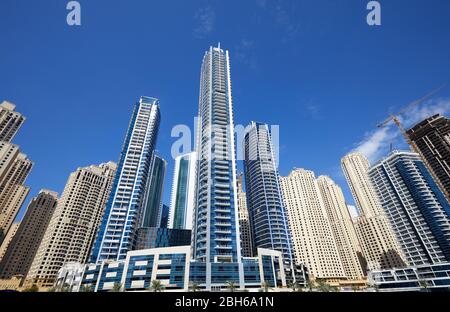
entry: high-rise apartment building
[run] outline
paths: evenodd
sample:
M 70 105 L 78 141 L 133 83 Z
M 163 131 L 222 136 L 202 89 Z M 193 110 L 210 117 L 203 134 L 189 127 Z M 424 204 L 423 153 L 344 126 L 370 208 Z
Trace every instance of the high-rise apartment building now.
M 32 199 L 28 206 L 25 214 L 21 222 L 16 234 L 12 240 L 3 258 L 0 262 L 0 279 L 9 279 L 16 275 L 26 276 L 41 242 L 56 207 L 58 198 L 58 193 L 47 190 L 41 190 L 37 196 Z
M 125 259 L 127 251 L 135 249 L 137 230 L 139 228 L 143 212 L 147 204 L 146 195 L 151 182 L 151 174 L 157 137 L 159 129 L 160 117 L 159 100 L 154 98 L 142 96 L 134 108 L 122 149 L 118 166 L 110 198 L 109 198 L 97 237 L 92 251 L 91 262 L 100 262 L 104 260 L 121 260 Z
M 196 151 L 198 159 L 195 206 L 192 243 L 193 257 L 200 263 L 198 270 L 205 270 L 199 278 L 208 290 L 212 290 L 212 285 L 218 283 L 225 286 L 226 282 L 220 278 L 225 270 L 229 272 L 228 280 L 243 286 L 243 271 L 242 267 L 238 213 L 234 130 L 233 105 L 231 92 L 230 64 L 229 53 L 218 47 L 211 47 L 204 56 L 201 68 L 199 106 L 199 113 Z
M 10 143 L 2 141 L 0 144 L 0 245 L 10 228 L 29 192 L 29 188 L 23 185 L 24 182 L 32 168 L 33 164 L 27 157 L 25 154 L 20 153 L 19 147 Z
M 364 273 L 361 264 L 361 249 L 345 199 L 342 190 L 332 179 L 327 176 L 319 176 L 317 180 L 318 185 L 323 201 L 335 240 L 340 258 L 342 263 L 345 275 L 348 279 L 357 280 L 364 278 Z
M 3 101 L 0 105 L 0 141 L 10 142 L 16 134 L 21 126 L 25 122 L 25 117 L 21 114 L 15 111 L 15 105 L 7 101 Z
M 146 199 L 145 204 L 143 208 L 142 215 L 141 227 L 160 227 L 163 210 L 163 205 L 162 200 L 167 163 L 164 159 L 155 154 L 150 174 L 150 178 L 149 185 L 146 190 L 147 194 L 145 195 Z
M 292 263 L 292 249 L 287 217 L 283 201 L 282 192 L 280 186 L 279 176 L 275 161 L 270 131 L 268 125 L 262 123 L 252 122 L 247 129 L 244 138 L 244 167 L 246 186 L 247 205 L 253 242 L 253 252 L 255 253 L 257 248 L 263 248 L 275 250 L 282 252 L 285 261 Z
M 420 155 L 438 185 L 446 197 L 447 201 L 450 202 L 450 119 L 446 117 L 437 114 L 422 121 L 407 131 L 407 134 L 413 146 L 413 150 Z
M 240 238 L 241 242 L 241 247 L 242 257 L 253 257 L 253 248 L 250 224 L 249 215 L 247 205 L 246 194 L 243 190 L 243 176 L 244 175 L 240 174 L 238 179 L 237 184 L 239 215 Z
M 297 263 L 304 263 L 308 268 L 310 278 L 314 280 L 318 279 L 328 281 L 336 281 L 348 278 L 345 275 L 341 259 L 327 214 L 314 173 L 311 171 L 303 169 L 295 169 L 287 176 L 280 179 L 284 197 L 294 249 L 294 253 Z
M 169 228 L 178 229 L 192 229 L 195 193 L 196 173 L 196 168 L 197 162 L 196 151 L 175 157 L 175 166 L 173 179 L 169 218 Z
M 380 200 L 381 205 L 385 211 L 404 253 L 408 265 L 413 266 L 450 262 L 450 205 L 429 172 L 418 154 L 410 152 L 401 152 L 395 151 L 372 167 L 369 171 L 369 175 Z
M 371 182 L 368 173 L 369 167 L 369 162 L 365 156 L 358 152 L 353 152 L 342 158 L 341 163 L 343 171 L 359 212 L 359 216 L 355 219 L 355 227 L 368 270 L 379 269 L 387 269 L 395 267 L 401 267 L 405 265 L 405 258 L 401 248 L 395 236 L 391 226 L 380 204 L 375 190 Z
M 88 167 L 79 168 L 69 176 L 68 180 L 36 254 L 26 279 L 40 286 L 45 287 L 52 286 L 59 269 L 68 262 L 78 262 L 85 263 L 88 259 L 95 236 L 98 229 L 113 182 L 117 166 L 112 161 L 98 166 L 93 165 Z
M 4 239 L 2 244 L 0 244 L 0 260 L 1 262 L 3 258 L 6 253 L 7 250 L 17 231 L 20 225 L 20 222 L 16 222 L 11 225 L 10 229 Z M 1 276 L 0 278 L 1 280 Z

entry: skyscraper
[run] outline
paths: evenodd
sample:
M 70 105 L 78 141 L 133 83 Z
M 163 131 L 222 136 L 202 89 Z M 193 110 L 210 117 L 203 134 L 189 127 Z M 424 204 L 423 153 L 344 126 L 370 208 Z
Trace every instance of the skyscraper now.
M 56 192 L 45 190 L 41 190 L 37 196 L 32 199 L 28 206 L 25 214 L 21 222 L 16 234 L 12 240 L 0 264 L 0 279 L 8 279 L 15 275 L 21 275 L 26 276 L 29 270 L 33 260 L 53 214 L 57 204 L 58 196 Z
M 289 224 L 294 248 L 294 253 L 297 263 L 305 263 L 308 268 L 310 276 L 313 280 L 318 279 L 329 281 L 335 281 L 346 279 L 340 256 L 324 204 L 322 200 L 315 176 L 313 172 L 305 169 L 295 169 L 287 176 L 280 179 L 288 215 Z
M 52 286 L 59 269 L 67 262 L 78 262 L 85 263 L 87 260 L 111 189 L 117 164 L 110 162 L 97 166 L 93 165 L 88 167 L 78 168 L 75 172 L 71 173 L 52 217 L 34 259 L 26 279 L 40 286 L 47 287 Z
M 201 69 L 197 145 L 198 164 L 196 190 L 196 210 L 194 214 L 193 239 L 193 254 L 195 259 L 206 264 L 206 288 L 210 289 L 214 278 L 220 274 L 220 266 L 213 264 L 241 262 L 241 255 L 236 184 L 236 169 L 233 112 L 230 71 L 229 53 L 218 47 L 212 47 L 205 53 Z M 238 283 L 242 281 L 242 271 L 240 268 L 230 280 Z M 233 265 L 233 269 L 238 267 Z
M 0 144 L 0 245 L 17 215 L 25 199 L 29 192 L 29 188 L 24 186 L 23 184 L 34 164 L 28 159 L 26 155 L 21 153 L 18 146 L 2 141 Z
M 341 161 L 342 168 L 356 204 L 359 211 L 359 215 L 355 222 L 355 227 L 365 260 L 367 263 L 367 269 L 387 269 L 395 267 L 401 267 L 405 265 L 405 258 L 401 248 L 394 234 L 391 226 L 379 202 L 379 200 L 368 175 L 369 165 L 369 161 L 360 152 L 353 152 L 343 157 Z
M 103 260 L 124 260 L 127 252 L 135 247 L 137 230 L 139 227 L 146 201 L 145 195 L 150 185 L 152 164 L 160 122 L 159 100 L 149 97 L 142 96 L 134 108 L 120 156 L 118 167 L 111 194 L 106 207 L 98 234 L 92 251 L 91 262 L 99 262 Z
M 450 202 L 450 119 L 444 116 L 439 115 L 435 115 L 422 121 L 407 131 L 407 134 L 413 145 L 413 150 L 419 153 L 436 182 L 446 197 L 447 201 Z
M 145 196 L 146 199 L 142 213 L 141 227 L 159 227 L 161 221 L 163 208 L 162 199 L 167 163 L 164 159 L 155 154 L 150 175 L 149 185 L 146 189 L 147 194 Z
M 369 171 L 369 175 L 380 200 L 381 205 L 384 209 L 407 260 L 408 265 L 414 266 L 426 264 L 434 264 L 444 262 L 450 262 L 450 205 L 423 163 L 418 154 L 410 152 L 399 152 L 395 151 L 372 167 Z
M 253 248 L 249 216 L 247 205 L 246 194 L 243 190 L 243 176 L 241 172 L 237 181 L 238 200 L 239 214 L 239 219 L 240 235 L 242 254 L 243 257 L 253 257 Z
M 346 278 L 356 280 L 363 279 L 364 275 L 361 264 L 361 248 L 354 227 L 342 190 L 332 179 L 327 176 L 319 176 L 317 180 L 318 185 L 323 201 L 335 240 Z
M 173 179 L 169 218 L 169 227 L 175 229 L 192 229 L 195 193 L 196 171 L 196 166 L 197 162 L 196 151 L 175 157 L 175 166 Z
M 7 101 L 3 101 L 0 105 L 0 141 L 10 142 L 16 134 L 21 126 L 25 122 L 25 117 L 19 113 L 15 111 L 15 105 Z
M 253 241 L 253 251 L 256 255 L 256 248 L 265 248 L 279 251 L 283 253 L 284 260 L 292 264 L 292 250 L 287 217 L 283 201 L 278 172 L 275 161 L 272 143 L 268 125 L 262 123 L 252 122 L 245 133 L 244 142 L 244 167 L 246 186 L 247 205 L 249 214 L 251 233 Z

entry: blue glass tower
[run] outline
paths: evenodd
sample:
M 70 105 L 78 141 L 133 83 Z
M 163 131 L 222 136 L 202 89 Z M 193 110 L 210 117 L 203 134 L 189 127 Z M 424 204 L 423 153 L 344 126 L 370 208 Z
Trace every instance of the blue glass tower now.
M 167 165 L 167 161 L 155 154 L 154 158 L 151 171 L 151 175 L 149 187 L 147 189 L 145 208 L 143 209 L 142 218 L 142 222 L 141 227 L 165 227 L 160 224 L 162 218 L 163 208 L 162 199 L 164 187 L 164 182 L 166 171 Z
M 152 163 L 160 121 L 159 99 L 142 96 L 135 106 L 122 149 L 114 183 L 112 189 L 91 255 L 91 262 L 100 262 L 104 260 L 121 260 L 125 259 L 127 251 L 134 249 L 136 241 L 136 233 L 144 213 L 146 203 L 146 190 L 150 187 Z
M 255 122 L 251 122 L 250 126 L 247 128 L 244 140 L 244 167 L 246 186 L 247 207 L 249 214 L 251 233 L 252 233 L 254 253 L 256 254 L 257 248 L 264 248 L 276 250 L 282 252 L 284 261 L 286 261 L 285 269 L 289 269 L 293 265 L 291 236 L 290 235 L 285 207 L 283 201 L 278 172 L 272 143 L 271 134 L 267 124 Z
M 422 161 L 418 154 L 409 152 L 400 152 L 396 151 L 372 167 L 369 172 L 370 177 L 378 195 L 381 204 L 391 224 L 409 265 L 435 264 L 450 261 L 450 205 Z

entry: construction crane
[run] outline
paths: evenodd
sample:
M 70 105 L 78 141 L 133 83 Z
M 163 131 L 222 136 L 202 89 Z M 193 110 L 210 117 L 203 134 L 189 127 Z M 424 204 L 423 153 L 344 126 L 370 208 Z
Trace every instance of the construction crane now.
M 432 96 L 441 90 L 446 86 L 444 85 L 443 85 L 438 88 L 434 90 L 420 98 L 412 102 L 399 111 L 397 114 L 391 114 L 385 121 L 381 123 L 376 127 L 380 128 L 384 127 L 392 121 L 397 126 L 408 143 L 415 149 L 414 146 L 408 136 L 399 119 L 399 116 L 411 110 L 415 107 L 431 97 Z
M 423 161 L 429 172 L 439 187 L 445 195 L 447 199 L 450 198 L 449 194 L 446 192 L 445 188 L 440 181 L 436 175 L 432 167 L 429 163 L 427 159 L 422 153 L 415 143 L 409 137 L 406 131 L 403 127 L 399 119 L 400 115 L 410 111 L 415 107 L 431 97 L 431 96 L 435 94 L 445 87 L 447 85 L 443 85 L 438 88 L 434 90 L 422 97 L 412 102 L 405 107 L 396 114 L 392 114 L 383 122 L 376 127 L 381 128 L 386 126 L 391 121 L 395 123 L 400 130 L 402 134 L 407 142 L 411 147 L 413 151 L 419 155 Z M 390 148 L 392 153 L 392 143 Z

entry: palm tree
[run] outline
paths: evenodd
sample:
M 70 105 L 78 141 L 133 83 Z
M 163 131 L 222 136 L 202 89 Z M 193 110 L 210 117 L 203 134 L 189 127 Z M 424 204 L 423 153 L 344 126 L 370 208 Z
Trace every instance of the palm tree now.
M 418 283 L 420 287 L 421 288 L 426 292 L 428 292 L 429 291 L 428 286 L 428 284 L 426 280 L 420 279 L 419 278 Z
M 111 288 L 110 292 L 120 292 L 124 289 L 122 289 L 122 285 L 120 283 L 116 282 L 115 282 L 112 289 Z
M 82 285 L 80 288 L 79 292 L 93 292 L 93 287 L 90 285 Z
M 292 289 L 293 292 L 297 291 L 299 288 L 299 286 L 297 282 L 289 282 L 287 286 Z
M 233 281 L 228 281 L 227 284 L 227 288 L 228 288 L 230 292 L 234 292 L 237 287 L 235 282 Z
M 33 284 L 33 285 L 23 290 L 23 292 L 39 292 L 39 287 L 35 284 Z
M 162 282 L 158 280 L 154 280 L 151 282 L 150 289 L 153 292 L 162 292 L 164 288 L 164 286 L 160 283 Z
M 194 282 L 192 282 L 189 287 L 192 292 L 196 292 L 200 291 L 200 287 L 198 283 Z
M 318 283 L 318 287 L 317 287 L 320 292 L 328 292 L 332 291 L 332 289 L 329 285 L 322 281 L 319 281 Z
M 310 292 L 314 290 L 313 289 L 315 288 L 315 285 L 313 281 L 309 280 L 306 282 L 306 287 L 308 288 Z
M 270 287 L 269 283 L 266 281 L 262 283 L 262 286 L 263 292 L 268 292 Z

